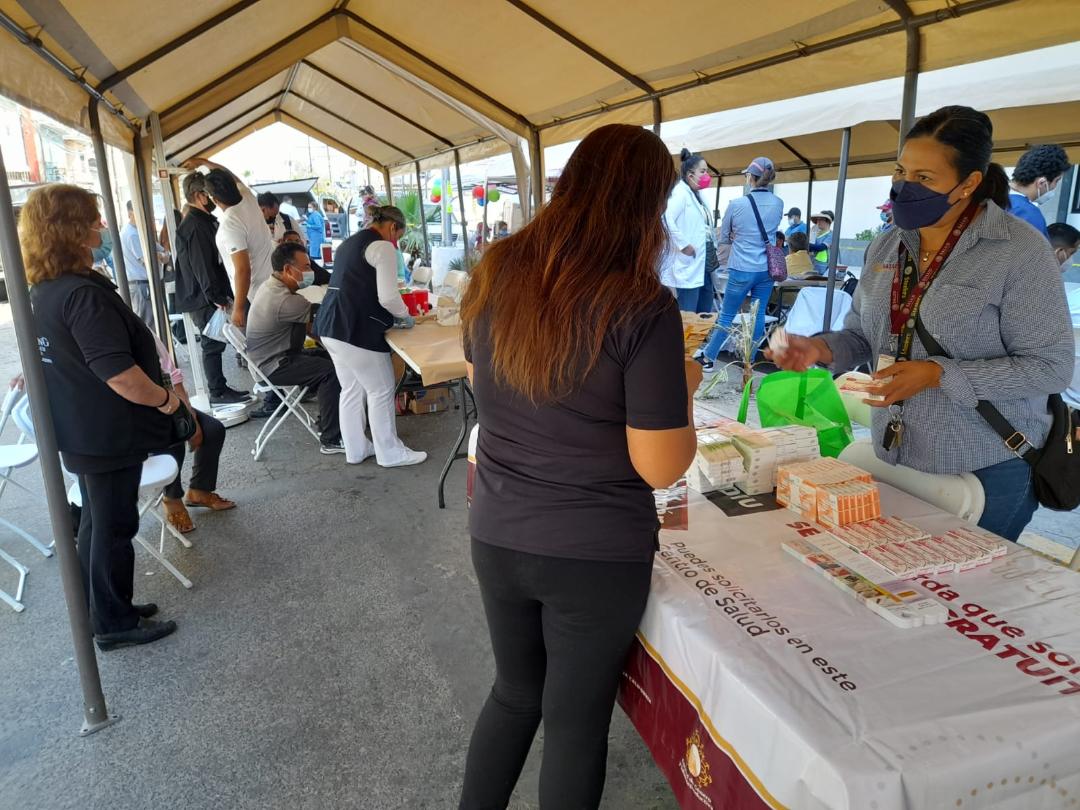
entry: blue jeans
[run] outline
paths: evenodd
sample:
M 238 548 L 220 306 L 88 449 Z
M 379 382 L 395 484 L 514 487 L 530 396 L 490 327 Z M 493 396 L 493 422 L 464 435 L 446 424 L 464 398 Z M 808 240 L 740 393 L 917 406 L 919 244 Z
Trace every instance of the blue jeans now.
M 695 288 L 675 288 L 676 297 L 680 311 L 695 313 L 712 313 L 715 309 L 715 296 L 711 273 L 705 272 L 703 286 Z
M 1021 458 L 1016 458 L 973 472 L 983 485 L 985 496 L 985 506 L 979 523 L 979 527 L 1015 542 L 1029 522 L 1038 506 L 1033 490 L 1031 469 L 1029 464 Z
M 759 303 L 753 336 L 755 346 L 759 344 L 764 334 L 766 307 L 772 291 L 774 283 L 767 271 L 749 272 L 732 269 L 729 273 L 717 326 L 704 350 L 704 354 L 710 361 L 714 361 L 728 339 L 731 327 L 735 317 L 747 296 Z

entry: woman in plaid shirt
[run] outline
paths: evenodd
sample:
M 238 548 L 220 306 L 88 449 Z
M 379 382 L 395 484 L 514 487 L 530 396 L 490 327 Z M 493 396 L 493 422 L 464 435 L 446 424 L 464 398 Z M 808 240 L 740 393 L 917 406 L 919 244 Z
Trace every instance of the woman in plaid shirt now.
M 892 199 L 895 225 L 872 242 L 844 330 L 808 338 L 791 336 L 789 349 L 775 360 L 785 369 L 803 370 L 820 362 L 839 373 L 865 363 L 874 366 L 884 400 L 874 402 L 873 435 L 877 455 L 887 462 L 939 474 L 974 473 L 983 485 L 987 502 L 979 526 L 1016 541 L 1037 507 L 1029 464 L 1011 450 L 975 409 L 978 401 L 988 399 L 1033 447 L 1041 447 L 1050 428 L 1047 395 L 1065 390 L 1071 378 L 1074 364 L 1071 322 L 1057 263 L 1046 239 L 1031 226 L 1007 213 L 1009 184 L 1002 167 L 992 162 L 992 125 L 987 115 L 967 107 L 950 105 L 920 120 L 908 134 L 893 177 Z M 916 316 L 949 357 L 931 356 L 916 333 Z

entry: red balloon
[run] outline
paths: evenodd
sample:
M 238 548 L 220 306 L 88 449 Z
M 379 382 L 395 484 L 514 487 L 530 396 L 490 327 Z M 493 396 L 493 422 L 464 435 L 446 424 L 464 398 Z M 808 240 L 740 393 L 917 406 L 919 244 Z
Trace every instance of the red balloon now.
M 435 203 L 439 203 L 441 200 L 441 194 L 437 193 L 432 193 L 431 198 L 431 202 Z
M 485 197 L 485 191 L 484 187 L 480 186 L 475 186 L 472 191 L 473 198 L 479 201 Z

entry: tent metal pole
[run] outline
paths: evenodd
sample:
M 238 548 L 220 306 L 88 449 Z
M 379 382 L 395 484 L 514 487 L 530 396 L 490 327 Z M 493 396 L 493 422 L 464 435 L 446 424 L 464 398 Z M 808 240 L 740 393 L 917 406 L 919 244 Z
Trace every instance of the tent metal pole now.
M 714 227 L 718 227 L 719 223 L 719 209 L 721 193 L 722 179 L 721 175 L 717 171 L 716 176 L 716 187 L 714 207 Z
M 812 206 L 814 175 L 814 169 L 810 167 L 808 181 L 806 211 L 803 220 L 807 225 L 807 235 L 809 236 L 810 217 L 812 216 L 813 212 Z
M 88 104 L 88 115 L 99 183 L 105 216 L 113 245 L 113 258 L 115 277 L 120 297 L 130 306 L 130 293 L 120 237 L 120 228 L 117 218 L 111 180 L 108 167 L 107 154 L 101 130 L 97 99 L 92 97 Z
M 824 312 L 823 331 L 831 331 L 833 301 L 836 283 L 836 270 L 841 247 L 840 236 L 851 139 L 851 127 L 843 128 L 839 170 L 837 181 L 837 192 L 834 213 L 835 217 L 832 228 L 833 236 L 829 251 L 827 292 Z
M 455 169 L 461 221 L 464 249 L 464 255 L 466 258 L 465 266 L 468 267 L 468 258 L 470 251 L 470 239 L 466 217 L 466 211 L 464 187 L 462 183 L 460 157 L 459 150 L 455 149 L 453 153 L 454 157 Z
M 532 216 L 535 217 L 540 211 L 544 204 L 546 176 L 544 164 L 544 156 L 540 133 L 537 128 L 531 128 L 529 135 L 530 166 L 532 174 L 532 193 L 533 197 Z
M 386 191 L 387 205 L 393 205 L 392 179 L 388 168 L 383 168 L 382 173 Z
M 661 132 L 661 127 L 663 114 L 662 109 L 662 103 L 660 98 L 652 98 L 653 118 L 653 124 L 652 129 L 653 133 L 659 136 Z
M 144 263 L 147 270 L 151 303 L 157 335 L 172 354 L 173 350 L 170 326 L 165 304 L 165 294 L 161 267 L 158 257 L 152 191 L 147 170 L 150 162 L 150 154 L 143 146 L 141 135 L 137 132 L 134 136 L 135 155 L 134 160 L 135 190 L 140 201 L 143 216 L 144 230 Z M 171 211 L 166 211 L 166 216 L 171 216 Z
M 431 262 L 431 250 L 426 222 L 426 215 L 424 203 L 424 191 L 421 172 L 420 161 L 415 162 L 416 179 L 418 198 L 418 204 L 420 219 L 424 242 L 425 252 L 428 262 Z
M 906 30 L 906 61 L 902 99 L 902 106 L 900 128 L 900 147 L 907 133 L 914 124 L 919 70 L 921 59 L 921 34 L 919 28 L 909 25 Z
M 103 693 L 94 649 L 80 564 L 76 550 L 54 426 L 52 421 L 41 356 L 38 350 L 38 336 L 32 313 L 6 170 L 0 152 L 0 247 L 15 333 L 27 391 L 33 406 L 32 413 L 46 497 L 74 646 L 75 658 L 83 695 L 83 723 L 79 735 L 86 736 L 117 721 L 119 716 L 109 716 Z

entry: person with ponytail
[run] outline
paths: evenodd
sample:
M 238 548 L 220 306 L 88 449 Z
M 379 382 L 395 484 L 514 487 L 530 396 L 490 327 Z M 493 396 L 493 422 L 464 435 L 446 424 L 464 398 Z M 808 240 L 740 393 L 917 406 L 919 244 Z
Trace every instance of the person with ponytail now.
M 986 503 L 978 526 L 1015 542 L 1037 508 L 1030 465 L 1018 454 L 1043 446 L 1052 423 L 1047 396 L 1064 391 L 1072 377 L 1074 349 L 1070 317 L 1056 259 L 1046 239 L 1032 226 L 1009 214 L 1009 181 L 1002 167 L 992 162 L 993 126 L 986 114 L 964 106 L 946 106 L 919 120 L 907 134 L 894 174 L 891 195 L 895 227 L 879 235 L 869 247 L 853 306 L 842 331 L 809 337 L 789 336 L 789 348 L 773 358 L 782 368 L 800 371 L 820 363 L 840 372 L 871 363 L 884 400 L 867 402 L 873 407 L 873 442 L 878 458 L 933 474 L 973 473 L 983 485 Z M 982 400 L 991 403 L 1016 431 L 1008 446 L 976 408 Z
M 775 284 L 768 272 L 768 262 L 762 229 L 767 236 L 777 232 L 784 212 L 784 202 L 768 189 L 775 180 L 775 165 L 766 156 L 753 159 L 744 172 L 746 180 L 746 194 L 732 201 L 725 212 L 719 235 L 720 245 L 731 245 L 727 282 L 717 326 L 705 347 L 694 355 L 706 372 L 713 370 L 713 364 L 729 337 L 734 318 L 747 299 L 759 303 L 753 333 L 754 347 L 759 346 L 764 334 L 766 307 Z
M 709 187 L 711 180 L 705 159 L 684 148 L 681 152 L 680 181 L 676 183 L 669 197 L 663 218 L 669 233 L 669 244 L 661 264 L 661 280 L 676 296 L 681 311 L 707 314 L 715 309 L 714 287 L 707 259 L 710 245 L 715 263 L 715 235 L 712 216 L 700 192 Z

